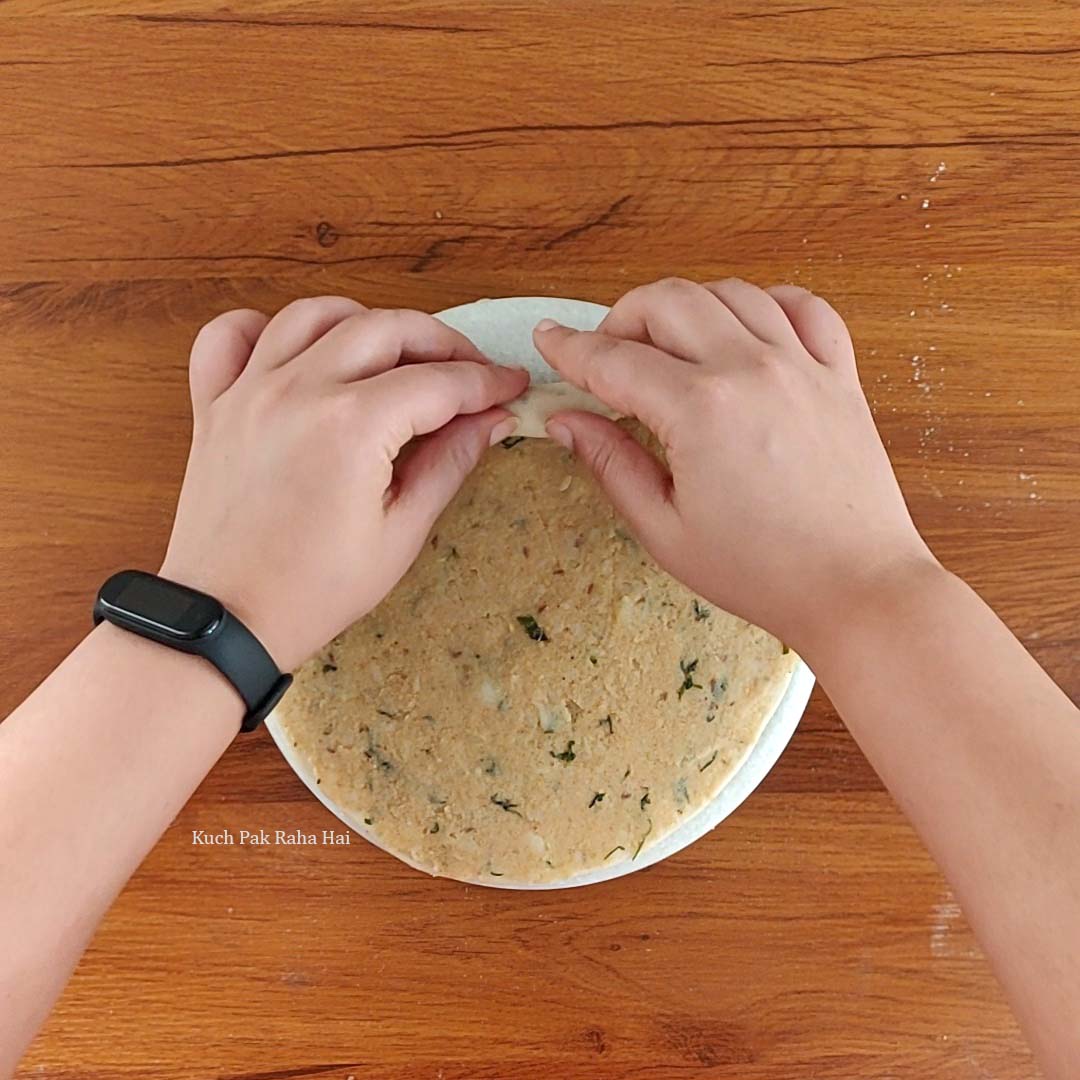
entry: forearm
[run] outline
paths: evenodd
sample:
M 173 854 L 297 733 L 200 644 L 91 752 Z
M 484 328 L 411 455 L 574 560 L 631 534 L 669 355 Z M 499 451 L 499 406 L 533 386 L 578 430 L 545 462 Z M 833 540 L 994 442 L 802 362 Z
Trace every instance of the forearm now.
M 962 581 L 929 564 L 867 603 L 851 605 L 852 620 L 808 646 L 808 658 L 859 744 L 944 870 L 1050 1076 L 1065 1077 L 1080 1058 L 1080 764 L 1080 714 L 994 614 Z
M 123 885 L 239 729 L 243 707 L 233 688 L 208 664 L 104 624 L 88 636 L 46 681 L 0 726 L 0 988 L 0 1076 L 7 1075 L 51 1007 L 99 921 Z

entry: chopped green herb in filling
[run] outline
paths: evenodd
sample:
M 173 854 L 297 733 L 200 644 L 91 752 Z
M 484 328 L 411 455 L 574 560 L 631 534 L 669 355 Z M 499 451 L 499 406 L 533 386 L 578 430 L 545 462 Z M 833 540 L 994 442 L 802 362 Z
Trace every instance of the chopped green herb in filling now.
M 550 640 L 544 631 L 538 624 L 533 615 L 519 615 L 516 620 L 523 628 L 529 637 L 533 640 L 539 642 L 546 642 Z
M 564 751 L 557 753 L 553 751 L 549 751 L 550 756 L 565 763 L 569 763 L 575 760 L 576 755 L 573 749 L 575 741 L 571 740 Z
M 522 816 L 518 809 L 518 804 L 513 803 L 509 798 L 492 795 L 490 798 L 491 803 L 499 807 L 505 811 L 520 817 Z
M 379 747 L 372 742 L 368 749 L 363 750 L 363 755 L 369 760 L 375 763 L 378 768 L 387 771 L 391 771 L 394 767 L 392 762 L 383 753 Z
M 632 856 L 632 861 L 636 859 L 641 852 L 646 840 L 653 830 L 653 822 L 650 820 L 648 829 L 642 837 L 637 846 Z
M 701 689 L 702 685 L 694 682 L 693 675 L 698 666 L 699 661 L 696 658 L 688 661 L 680 661 L 680 669 L 683 676 L 683 680 L 677 692 L 678 698 L 681 699 L 684 693 L 695 688 Z

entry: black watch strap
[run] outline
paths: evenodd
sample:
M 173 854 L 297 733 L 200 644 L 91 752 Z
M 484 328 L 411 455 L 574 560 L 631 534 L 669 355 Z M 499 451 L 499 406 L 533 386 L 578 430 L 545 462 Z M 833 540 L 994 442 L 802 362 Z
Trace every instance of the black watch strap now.
M 247 710 L 240 730 L 252 732 L 271 711 L 291 684 L 292 676 L 279 670 L 273 659 L 255 635 L 217 600 L 206 594 L 152 574 L 126 569 L 110 577 L 100 589 L 94 607 L 94 625 L 104 620 L 146 638 L 180 651 L 204 657 L 235 687 Z
M 254 730 L 270 712 L 291 684 L 293 675 L 282 673 L 256 636 L 238 619 L 226 610 L 219 628 L 208 639 L 208 649 L 199 653 L 211 662 L 232 684 L 244 702 L 247 710 L 241 728 L 245 732 Z

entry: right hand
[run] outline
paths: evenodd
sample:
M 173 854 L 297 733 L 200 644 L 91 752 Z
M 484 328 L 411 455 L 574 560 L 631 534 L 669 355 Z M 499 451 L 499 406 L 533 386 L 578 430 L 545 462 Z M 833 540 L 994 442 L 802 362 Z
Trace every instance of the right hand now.
M 803 653 L 847 611 L 881 587 L 938 565 L 912 522 L 859 383 L 851 338 L 842 319 L 827 302 L 798 287 L 784 285 L 763 290 L 736 278 L 700 286 L 678 278 L 636 288 L 617 302 L 594 333 L 541 323 L 533 336 L 540 353 L 564 378 L 653 430 L 666 454 L 664 465 L 612 421 L 584 412 L 557 412 L 548 423 L 549 435 L 579 455 L 654 559 L 675 577 L 718 606 L 767 629 Z

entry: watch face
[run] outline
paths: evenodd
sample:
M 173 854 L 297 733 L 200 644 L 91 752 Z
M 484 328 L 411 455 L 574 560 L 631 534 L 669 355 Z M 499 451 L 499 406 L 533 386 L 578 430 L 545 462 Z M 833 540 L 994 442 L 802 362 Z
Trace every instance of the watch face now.
M 214 598 L 149 574 L 136 571 L 125 571 L 109 579 L 101 590 L 100 600 L 119 616 L 179 639 L 190 640 L 206 636 L 217 626 L 224 614 L 222 606 Z

